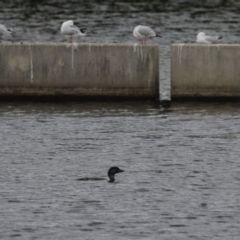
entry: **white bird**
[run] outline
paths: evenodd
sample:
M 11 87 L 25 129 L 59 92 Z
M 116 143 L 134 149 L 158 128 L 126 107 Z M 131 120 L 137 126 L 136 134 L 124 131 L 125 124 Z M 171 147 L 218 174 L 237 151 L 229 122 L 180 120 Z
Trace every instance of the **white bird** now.
M 15 32 L 10 28 L 8 28 L 4 25 L 0 24 L 0 41 L 3 37 L 4 38 L 9 36 L 13 33 Z
M 135 37 L 141 39 L 141 42 L 142 44 L 146 44 L 146 38 L 156 37 L 160 37 L 160 35 L 157 35 L 150 27 L 146 26 L 138 25 L 138 26 L 134 28 L 133 35 Z
M 222 38 L 222 36 L 209 36 L 204 33 L 205 32 L 202 32 L 198 33 L 196 42 L 199 43 L 204 43 L 202 44 L 206 43 L 207 44 L 219 42 Z
M 74 24 L 72 20 L 68 20 L 70 21 L 66 21 L 62 23 L 61 29 L 61 33 L 67 37 L 69 37 L 69 43 L 72 43 L 72 40 L 73 36 L 85 36 L 86 34 L 86 28 L 80 28 L 80 29 L 76 26 Z

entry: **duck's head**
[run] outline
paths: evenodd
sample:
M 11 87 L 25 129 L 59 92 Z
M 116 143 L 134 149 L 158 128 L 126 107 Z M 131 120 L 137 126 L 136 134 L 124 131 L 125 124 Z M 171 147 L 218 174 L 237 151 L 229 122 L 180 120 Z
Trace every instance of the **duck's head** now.
M 121 168 L 115 167 L 111 167 L 108 172 L 108 176 L 110 180 L 109 182 L 114 182 L 115 180 L 114 175 L 118 173 L 124 172 L 124 170 L 119 169 Z

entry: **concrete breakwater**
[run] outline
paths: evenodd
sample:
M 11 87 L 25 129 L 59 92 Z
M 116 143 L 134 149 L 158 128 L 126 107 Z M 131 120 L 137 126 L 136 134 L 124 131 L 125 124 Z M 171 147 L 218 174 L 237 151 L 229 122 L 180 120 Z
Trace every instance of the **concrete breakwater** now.
M 54 98 L 105 98 L 134 99 L 154 99 L 159 97 L 159 45 L 107 44 L 95 44 L 91 43 L 87 44 L 45 43 L 20 43 L 6 44 L 0 43 L 0 98 L 12 97 L 45 98 L 49 97 Z
M 222 99 L 229 99 L 233 98 L 240 99 L 240 44 L 202 44 L 204 45 L 196 44 L 173 44 L 171 47 L 171 95 L 172 99 Z

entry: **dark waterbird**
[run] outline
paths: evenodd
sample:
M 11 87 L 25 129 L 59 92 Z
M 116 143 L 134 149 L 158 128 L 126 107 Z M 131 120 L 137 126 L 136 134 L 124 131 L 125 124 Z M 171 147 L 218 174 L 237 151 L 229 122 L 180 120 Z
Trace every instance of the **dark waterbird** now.
M 108 172 L 109 182 L 114 182 L 115 180 L 114 176 L 116 175 L 114 174 L 120 173 L 125 171 L 117 167 L 111 167 Z M 81 178 L 76 180 L 83 181 L 92 181 L 105 180 L 105 178 L 98 178 L 96 177 L 92 178 L 84 177 L 86 178 Z

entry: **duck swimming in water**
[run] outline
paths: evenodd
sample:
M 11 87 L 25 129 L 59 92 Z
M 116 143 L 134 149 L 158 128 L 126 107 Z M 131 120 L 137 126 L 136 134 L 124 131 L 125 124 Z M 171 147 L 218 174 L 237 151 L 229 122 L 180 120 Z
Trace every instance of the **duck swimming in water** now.
M 109 182 L 114 182 L 115 180 L 114 176 L 116 175 L 114 174 L 120 173 L 125 171 L 117 167 L 111 167 L 108 172 Z M 105 178 L 81 178 L 76 180 L 83 181 L 92 181 L 105 180 Z
M 114 174 L 120 173 L 125 171 L 120 169 L 121 168 L 115 167 L 111 167 L 108 172 L 108 176 L 110 180 L 108 181 L 110 182 L 114 182 L 115 180 L 114 176 L 116 175 Z

